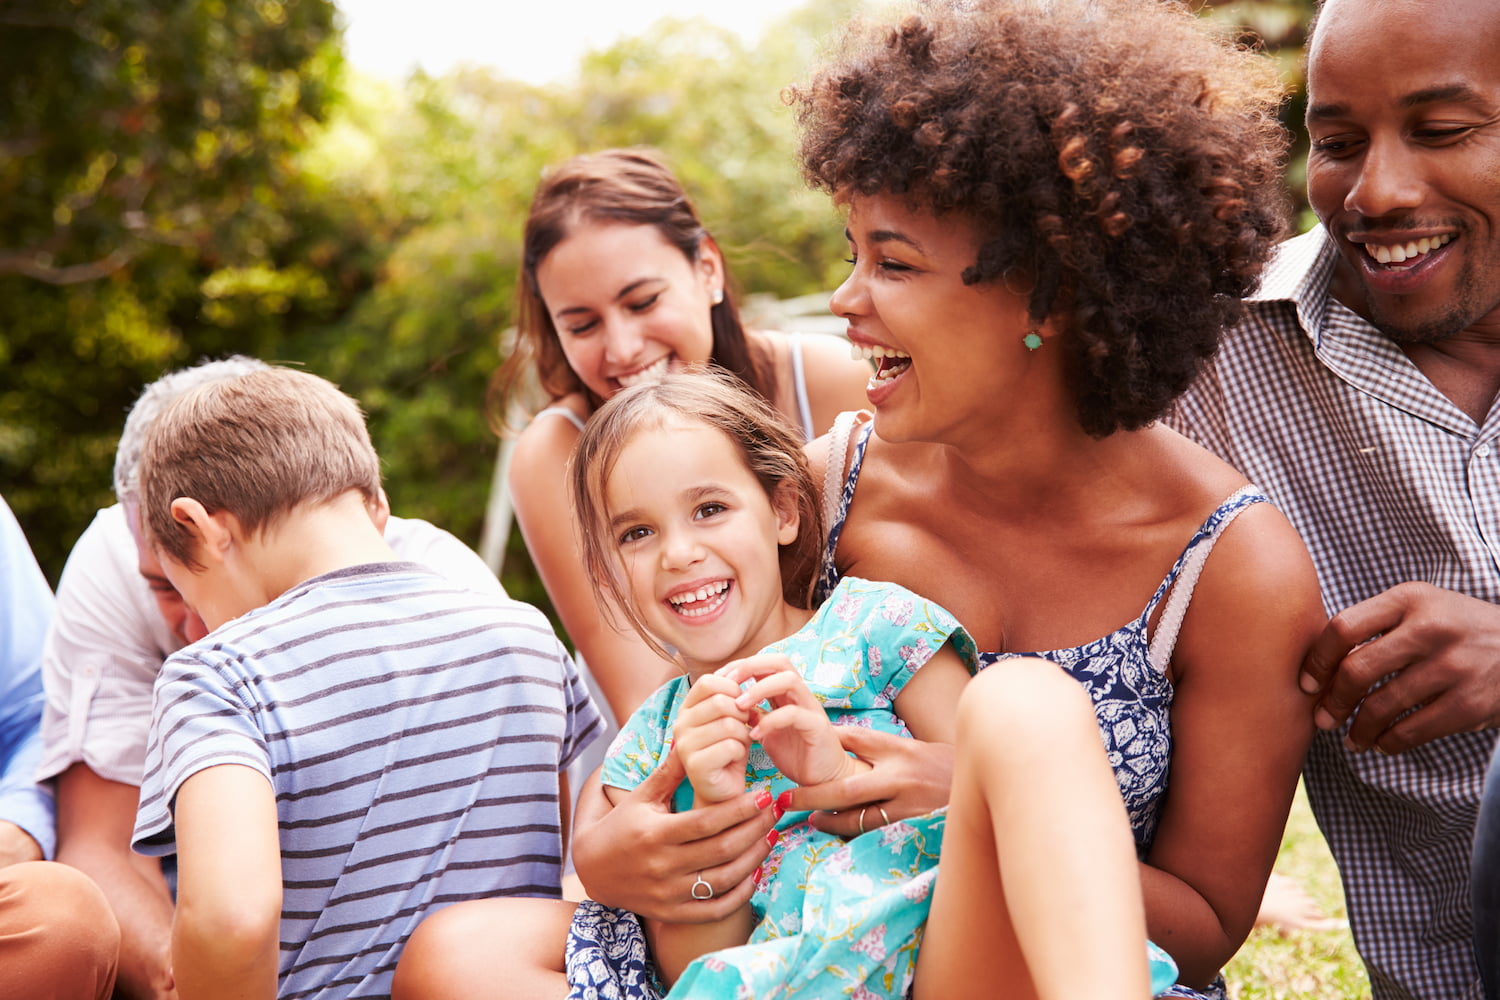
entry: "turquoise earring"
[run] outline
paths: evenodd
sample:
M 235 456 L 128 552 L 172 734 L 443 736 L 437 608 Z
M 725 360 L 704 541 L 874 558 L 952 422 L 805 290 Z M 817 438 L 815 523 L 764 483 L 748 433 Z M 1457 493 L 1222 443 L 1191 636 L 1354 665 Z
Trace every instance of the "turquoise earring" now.
M 1039 334 L 1034 331 L 1025 335 L 1022 342 L 1028 351 L 1034 351 L 1040 348 L 1043 342 Z

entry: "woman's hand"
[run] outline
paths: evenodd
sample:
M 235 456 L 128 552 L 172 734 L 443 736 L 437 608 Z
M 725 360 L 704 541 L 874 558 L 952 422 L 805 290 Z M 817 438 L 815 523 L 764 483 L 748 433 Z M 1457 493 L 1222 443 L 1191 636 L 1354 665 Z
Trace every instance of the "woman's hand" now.
M 871 770 L 820 785 L 802 786 L 785 795 L 781 804 L 787 811 L 816 810 L 812 823 L 820 829 L 847 837 L 860 833 L 862 810 L 873 810 L 864 820 L 865 829 L 871 829 L 888 819 L 893 820 L 922 815 L 947 804 L 952 775 L 953 747 L 947 744 L 929 743 L 853 726 L 833 727 L 844 749 L 870 765 Z M 884 818 L 876 819 L 873 809 L 884 809 Z
M 673 725 L 673 748 L 694 788 L 694 808 L 725 801 L 745 791 L 746 771 L 750 745 L 750 712 L 736 704 L 740 691 L 737 681 L 717 674 L 707 674 L 694 680 Z
M 738 685 L 754 680 L 753 684 L 737 694 L 736 707 L 750 718 L 749 737 L 764 748 L 781 772 L 800 785 L 814 785 L 834 781 L 866 768 L 844 750 L 823 707 L 807 686 L 788 657 L 778 654 L 759 654 L 729 663 L 718 672 L 718 677 Z M 769 704 L 770 712 L 761 712 L 756 706 Z
M 767 836 L 776 821 L 770 793 L 744 793 L 723 802 L 676 814 L 672 812 L 672 797 L 686 774 L 675 752 L 670 752 L 655 771 L 610 809 L 597 777 L 591 778 L 580 795 L 572 858 L 581 881 L 593 900 L 671 924 L 723 920 L 747 902 L 755 889 L 751 878 L 769 851 Z M 712 899 L 694 899 L 693 889 L 699 876 L 715 891 Z

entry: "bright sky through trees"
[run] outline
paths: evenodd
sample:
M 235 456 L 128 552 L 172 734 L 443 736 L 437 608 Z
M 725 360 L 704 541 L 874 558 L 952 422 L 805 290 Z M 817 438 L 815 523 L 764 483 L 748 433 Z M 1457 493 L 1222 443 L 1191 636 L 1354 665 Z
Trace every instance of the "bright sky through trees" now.
M 418 66 L 435 76 L 462 64 L 493 66 L 502 76 L 534 83 L 556 82 L 570 78 L 585 51 L 609 46 L 623 36 L 639 35 L 662 17 L 701 18 L 735 31 L 752 44 L 775 18 L 800 5 L 803 0 L 757 0 L 753 3 L 723 0 L 424 0 L 337 0 L 346 28 L 346 56 L 357 69 L 379 77 L 401 79 Z

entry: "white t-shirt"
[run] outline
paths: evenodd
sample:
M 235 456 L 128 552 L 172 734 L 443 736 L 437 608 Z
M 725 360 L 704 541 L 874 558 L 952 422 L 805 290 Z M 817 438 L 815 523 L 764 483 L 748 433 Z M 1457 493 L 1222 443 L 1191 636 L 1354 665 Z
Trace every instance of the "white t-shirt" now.
M 163 660 L 182 645 L 164 623 L 148 585 L 139 572 L 137 550 L 121 505 L 100 510 L 70 553 L 58 586 L 56 605 L 43 656 L 43 679 L 46 695 L 42 724 L 44 747 L 37 780 L 53 777 L 80 760 L 102 778 L 136 786 L 140 785 L 152 711 L 152 690 Z M 478 592 L 503 595 L 501 584 L 480 558 L 457 538 L 424 520 L 390 517 L 384 536 L 398 558 L 427 565 L 448 579 Z

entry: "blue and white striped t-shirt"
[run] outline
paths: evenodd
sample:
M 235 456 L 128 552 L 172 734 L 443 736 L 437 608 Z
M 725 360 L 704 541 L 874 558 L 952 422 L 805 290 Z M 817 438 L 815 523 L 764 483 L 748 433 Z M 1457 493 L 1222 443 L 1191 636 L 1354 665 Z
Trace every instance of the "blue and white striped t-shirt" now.
M 402 946 L 424 915 L 451 902 L 500 894 L 559 897 L 562 862 L 558 774 L 600 732 L 600 719 L 568 654 L 543 616 L 528 605 L 463 589 L 415 563 L 355 566 L 307 581 L 168 658 L 158 679 L 134 845 L 145 854 L 165 854 L 177 850 L 170 806 L 183 781 L 205 768 L 227 763 L 249 765 L 267 776 L 276 792 L 284 889 L 281 925 L 280 998 L 385 995 Z

